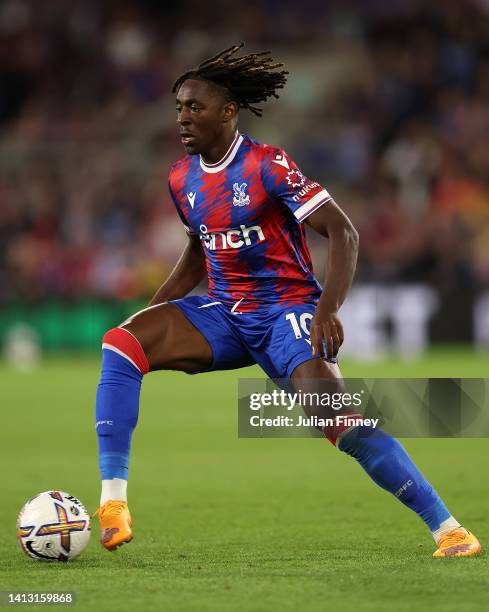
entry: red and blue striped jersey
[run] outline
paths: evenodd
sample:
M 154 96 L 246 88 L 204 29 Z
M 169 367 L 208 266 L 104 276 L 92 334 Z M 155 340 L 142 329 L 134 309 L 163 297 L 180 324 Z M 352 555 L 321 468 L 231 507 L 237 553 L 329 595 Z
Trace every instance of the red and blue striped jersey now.
M 237 132 L 234 140 L 225 156 L 217 164 L 206 164 L 199 155 L 186 156 L 172 167 L 169 178 L 169 190 L 180 217 L 188 232 L 199 234 L 205 255 L 208 278 L 208 296 L 231 307 L 239 304 L 239 311 L 252 311 L 264 306 L 313 301 L 319 297 L 321 288 L 313 273 L 311 260 L 302 223 L 309 215 L 332 198 L 326 189 L 316 182 L 306 178 L 283 150 L 257 142 Z

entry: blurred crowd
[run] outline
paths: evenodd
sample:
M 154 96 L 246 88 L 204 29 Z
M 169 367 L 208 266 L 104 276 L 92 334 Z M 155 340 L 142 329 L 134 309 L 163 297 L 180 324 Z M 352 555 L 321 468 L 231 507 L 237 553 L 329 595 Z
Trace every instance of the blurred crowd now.
M 0 4 L 0 303 L 57 298 L 129 298 L 150 296 L 172 268 L 186 237 L 167 194 L 166 179 L 171 164 L 184 154 L 177 136 L 171 83 L 182 71 L 230 44 L 244 40 L 248 49 L 270 49 L 290 70 L 289 82 L 279 100 L 267 103 L 262 120 L 242 113 L 241 129 L 260 141 L 284 147 L 308 176 L 321 181 L 350 216 L 360 232 L 361 252 L 357 280 L 368 282 L 429 282 L 446 294 L 460 290 L 477 290 L 489 284 L 489 0 L 346 0 L 328 1 L 262 0 L 239 3 L 217 0 L 210 4 L 148 1 L 56 0 L 3 0 Z M 312 252 L 320 274 L 326 251 L 323 241 L 311 235 Z

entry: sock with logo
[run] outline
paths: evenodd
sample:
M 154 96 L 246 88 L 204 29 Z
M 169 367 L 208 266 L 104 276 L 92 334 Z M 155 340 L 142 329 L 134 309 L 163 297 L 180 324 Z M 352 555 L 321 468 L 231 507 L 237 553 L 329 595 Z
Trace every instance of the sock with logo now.
M 96 427 L 99 451 L 99 466 L 102 479 L 101 505 L 110 499 L 127 500 L 127 483 L 131 440 L 138 418 L 140 389 L 143 376 L 149 371 L 149 364 L 139 341 L 129 332 L 122 328 L 114 328 L 104 335 L 102 349 L 102 370 L 96 398 Z
M 345 432 L 337 443 L 338 448 L 355 459 L 373 480 L 378 485 L 391 493 L 412 510 L 424 521 L 437 541 L 442 534 L 461 525 L 454 519 L 437 493 L 429 482 L 425 479 L 401 444 L 391 436 L 382 430 L 371 427 L 360 426 Z

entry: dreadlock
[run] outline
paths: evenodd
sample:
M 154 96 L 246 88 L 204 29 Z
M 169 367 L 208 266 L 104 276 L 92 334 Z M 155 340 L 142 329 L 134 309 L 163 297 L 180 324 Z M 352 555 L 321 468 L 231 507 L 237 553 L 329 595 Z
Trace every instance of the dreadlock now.
M 192 78 L 207 80 L 226 89 L 230 99 L 236 101 L 240 108 L 244 108 L 261 117 L 263 110 L 254 104 L 264 102 L 270 97 L 278 98 L 277 90 L 283 88 L 287 80 L 288 70 L 275 71 L 285 65 L 277 62 L 270 56 L 270 51 L 249 54 L 238 57 L 232 57 L 244 46 L 243 42 L 238 45 L 234 45 L 220 52 L 214 56 L 200 63 L 197 67 L 186 72 L 177 78 L 172 87 L 172 93 L 176 92 L 185 80 Z

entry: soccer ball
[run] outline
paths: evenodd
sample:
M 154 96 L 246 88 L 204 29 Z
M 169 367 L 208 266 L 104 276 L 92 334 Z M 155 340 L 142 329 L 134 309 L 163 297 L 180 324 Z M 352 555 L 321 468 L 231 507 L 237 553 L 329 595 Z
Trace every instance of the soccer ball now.
M 90 537 L 90 516 L 81 502 L 75 497 L 65 492 L 57 491 L 47 491 L 39 494 L 27 501 L 19 513 L 17 524 L 18 539 L 22 549 L 31 559 L 46 561 L 67 561 L 78 557 L 88 544 Z

